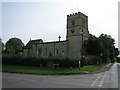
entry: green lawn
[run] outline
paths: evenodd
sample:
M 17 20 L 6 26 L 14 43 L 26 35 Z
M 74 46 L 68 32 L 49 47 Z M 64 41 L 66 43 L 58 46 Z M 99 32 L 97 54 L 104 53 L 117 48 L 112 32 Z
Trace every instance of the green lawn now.
M 25 66 L 20 66 L 6 65 L 2 65 L 2 71 L 4 72 L 8 72 L 21 73 L 30 74 L 34 74 L 49 75 L 53 75 L 68 74 L 84 74 L 86 72 L 96 71 L 101 69 L 102 67 L 106 65 L 107 64 L 103 64 L 99 65 L 91 65 L 82 67 L 79 71 L 78 68 L 65 68 L 53 69 L 55 70 L 51 69 L 37 67 Z

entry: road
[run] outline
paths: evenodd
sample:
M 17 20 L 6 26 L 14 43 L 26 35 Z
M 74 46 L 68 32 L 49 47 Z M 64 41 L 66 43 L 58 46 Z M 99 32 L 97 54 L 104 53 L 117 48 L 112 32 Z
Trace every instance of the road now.
M 7 73 L 2 73 L 2 84 L 3 88 L 118 88 L 120 85 L 120 65 L 119 63 L 115 63 L 111 68 L 109 71 L 99 73 L 95 74 L 76 75 L 58 75 L 54 76 L 50 75 L 33 75 L 23 74 Z

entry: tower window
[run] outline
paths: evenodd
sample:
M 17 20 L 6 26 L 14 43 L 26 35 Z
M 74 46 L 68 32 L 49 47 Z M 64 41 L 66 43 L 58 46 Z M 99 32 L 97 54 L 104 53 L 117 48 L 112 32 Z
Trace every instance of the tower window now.
M 72 26 L 76 25 L 75 24 L 75 20 L 72 20 Z
M 86 21 L 84 19 L 82 22 L 82 26 L 85 27 L 86 25 Z
M 74 33 L 74 29 L 71 29 L 71 33 Z

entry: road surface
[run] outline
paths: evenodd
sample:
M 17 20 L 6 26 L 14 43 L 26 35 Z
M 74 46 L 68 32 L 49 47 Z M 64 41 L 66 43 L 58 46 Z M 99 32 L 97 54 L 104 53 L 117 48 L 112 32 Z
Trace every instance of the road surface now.
M 120 65 L 119 63 L 115 63 L 111 68 L 109 71 L 99 73 L 95 74 L 76 75 L 58 75 L 54 76 L 50 75 L 33 75 L 23 74 L 7 73 L 2 73 L 2 84 L 3 88 L 116 88 L 120 87 Z

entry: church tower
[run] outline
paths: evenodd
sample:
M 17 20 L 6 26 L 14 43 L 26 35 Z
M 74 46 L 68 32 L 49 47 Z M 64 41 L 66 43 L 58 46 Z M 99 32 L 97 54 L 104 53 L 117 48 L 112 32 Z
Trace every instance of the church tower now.
M 81 56 L 83 52 L 83 44 L 84 40 L 87 40 L 89 36 L 88 27 L 88 17 L 82 13 L 80 12 L 76 13 L 75 13 L 68 15 L 67 16 L 67 37 L 66 35 L 67 43 L 67 56 L 77 57 L 81 57 Z

